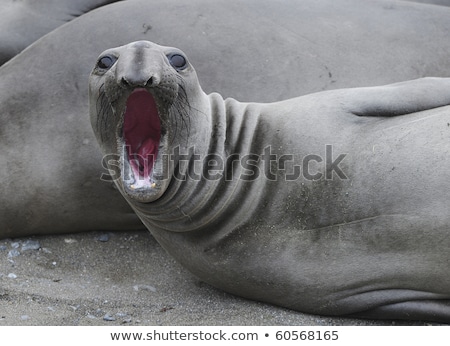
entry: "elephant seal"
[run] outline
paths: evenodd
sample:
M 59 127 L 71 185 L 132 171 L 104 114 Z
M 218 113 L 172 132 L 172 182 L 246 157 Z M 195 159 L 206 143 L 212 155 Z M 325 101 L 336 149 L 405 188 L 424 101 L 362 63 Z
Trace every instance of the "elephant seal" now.
M 5 0 L 0 3 L 0 65 L 1 65 L 16 55 L 32 43 L 49 32 L 58 27 L 81 15 L 99 7 L 112 3 L 119 0 L 80 0 L 76 1 L 64 0 L 41 0 L 38 2 L 31 0 Z
M 273 103 L 245 103 L 223 98 L 218 93 L 204 94 L 188 57 L 180 50 L 142 40 L 106 51 L 100 55 L 90 77 L 89 90 L 91 125 L 119 190 L 156 239 L 176 260 L 205 282 L 237 295 L 309 313 L 377 318 L 416 319 L 450 322 L 450 278 L 448 274 L 450 239 L 449 181 L 450 119 L 450 104 L 450 78 L 427 78 L 383 86 L 332 90 Z
M 450 76 L 450 25 L 448 9 L 411 3 L 385 0 L 364 3 L 358 0 L 312 0 L 292 1 L 282 6 L 275 0 L 216 0 L 213 7 L 208 0 L 181 1 L 177 0 L 135 0 L 116 2 L 89 12 L 47 34 L 0 68 L 0 142 L 2 149 L 0 166 L 0 239 L 35 234 L 52 234 L 96 230 L 136 229 L 145 227 L 111 183 L 98 180 L 102 173 L 101 155 L 89 122 L 87 81 L 93 62 L 103 50 L 138 40 L 168 42 L 185 50 L 189 47 L 197 47 L 195 51 L 189 53 L 201 78 L 201 85 L 206 92 L 218 91 L 222 95 L 263 102 L 270 102 L 327 89 L 383 84 L 426 76 Z M 236 36 L 248 42 L 245 46 L 235 43 Z M 416 30 L 419 21 L 422 29 Z

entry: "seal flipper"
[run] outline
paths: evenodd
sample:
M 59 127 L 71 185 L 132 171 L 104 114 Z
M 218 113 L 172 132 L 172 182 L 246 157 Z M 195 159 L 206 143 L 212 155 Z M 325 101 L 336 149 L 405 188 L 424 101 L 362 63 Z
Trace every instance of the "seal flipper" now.
M 431 321 L 445 323 L 450 323 L 450 300 L 418 300 L 416 301 L 409 301 L 381 306 L 359 313 L 348 315 L 348 317 L 379 319 L 396 319 L 409 320 L 413 319 L 418 320 Z
M 351 113 L 358 116 L 387 117 L 410 114 L 435 108 L 450 105 L 450 78 L 440 78 L 428 77 L 404 82 L 381 86 L 349 89 L 343 90 L 346 108 Z

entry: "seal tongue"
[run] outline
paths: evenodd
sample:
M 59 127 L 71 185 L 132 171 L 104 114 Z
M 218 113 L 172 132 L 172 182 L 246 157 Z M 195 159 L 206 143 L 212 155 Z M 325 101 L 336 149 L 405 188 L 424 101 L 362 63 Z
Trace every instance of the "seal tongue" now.
M 135 178 L 139 177 L 148 178 L 152 170 L 157 153 L 161 135 L 161 127 L 160 120 L 157 109 L 156 103 L 152 95 L 144 89 L 136 89 L 130 95 L 127 100 L 124 117 L 123 132 L 124 141 L 127 148 L 130 164 L 135 174 Z

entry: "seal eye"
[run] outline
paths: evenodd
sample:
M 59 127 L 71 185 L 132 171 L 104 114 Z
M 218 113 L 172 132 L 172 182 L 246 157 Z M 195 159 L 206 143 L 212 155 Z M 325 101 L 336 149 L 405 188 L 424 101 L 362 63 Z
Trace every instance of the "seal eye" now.
M 182 70 L 186 68 L 187 66 L 187 62 L 185 57 L 179 54 L 171 54 L 173 55 L 169 55 L 168 58 L 170 63 L 174 68 L 178 70 Z
M 100 69 L 108 69 L 112 67 L 117 59 L 115 57 L 107 55 L 102 57 L 98 60 L 97 65 Z

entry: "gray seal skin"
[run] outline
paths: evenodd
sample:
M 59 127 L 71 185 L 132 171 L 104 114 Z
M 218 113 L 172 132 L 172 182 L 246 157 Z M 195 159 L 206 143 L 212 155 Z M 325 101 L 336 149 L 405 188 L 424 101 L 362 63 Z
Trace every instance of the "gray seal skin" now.
M 448 274 L 450 239 L 449 181 L 450 119 L 450 104 L 450 78 L 426 78 L 383 86 L 326 91 L 275 103 L 244 103 L 203 92 L 194 69 L 182 51 L 145 41 L 138 41 L 102 52 L 90 76 L 89 93 L 91 123 L 119 190 L 160 244 L 178 261 L 203 281 L 233 294 L 309 313 L 376 318 L 417 319 L 450 322 L 450 278 Z
M 0 66 L 4 63 L 19 53 L 30 44 L 54 29 L 81 15 L 101 6 L 115 2 L 116 0 L 25 0 L 18 1 L 14 0 L 3 0 L 0 4 Z
M 446 6 L 450 6 L 450 0 L 405 0 L 407 1 L 411 1 L 421 3 L 437 5 Z
M 87 81 L 94 61 L 103 50 L 138 40 L 167 42 L 186 51 L 191 47 L 197 47 L 188 53 L 201 77 L 201 85 L 206 92 L 218 91 L 222 96 L 261 102 L 271 102 L 326 89 L 383 84 L 426 76 L 450 76 L 450 32 L 449 9 L 397 1 L 317 0 L 289 1 L 289 7 L 274 0 L 216 0 L 213 7 L 208 0 L 181 2 L 177 0 L 134 0 L 114 3 L 84 14 L 46 35 L 0 68 L 0 141 L 2 149 L 0 166 L 0 238 L 15 237 L 33 234 L 57 234 L 82 231 L 144 228 L 142 224 L 111 182 L 99 181 L 100 176 L 107 171 L 102 166 L 102 157 L 89 122 Z M 246 45 L 236 44 L 236 36 L 245 41 Z

